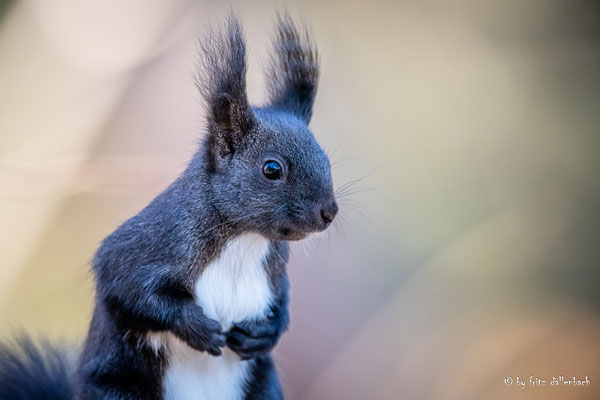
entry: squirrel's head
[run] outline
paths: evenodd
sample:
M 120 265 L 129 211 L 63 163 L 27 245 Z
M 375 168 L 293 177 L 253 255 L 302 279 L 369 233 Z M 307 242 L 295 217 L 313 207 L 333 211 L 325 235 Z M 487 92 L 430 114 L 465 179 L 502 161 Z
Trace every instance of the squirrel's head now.
M 225 30 L 219 33 L 213 32 L 201 45 L 203 64 L 197 81 L 205 100 L 207 111 L 207 133 L 201 150 L 213 201 L 222 218 L 247 231 L 255 231 L 273 240 L 299 240 L 314 232 L 321 231 L 328 227 L 337 214 L 338 208 L 334 194 L 329 159 L 308 128 L 318 82 L 319 70 L 317 53 L 306 32 L 301 33 L 287 15 L 279 15 L 272 57 L 268 72 L 269 101 L 265 106 L 255 107 L 249 105 L 246 92 L 246 54 L 243 33 L 238 20 L 230 15 Z

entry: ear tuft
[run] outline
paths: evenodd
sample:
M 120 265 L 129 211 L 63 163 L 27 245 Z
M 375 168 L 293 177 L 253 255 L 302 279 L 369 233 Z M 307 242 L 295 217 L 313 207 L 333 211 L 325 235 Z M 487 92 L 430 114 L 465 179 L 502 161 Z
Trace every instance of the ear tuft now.
M 230 153 L 240 144 L 253 125 L 254 117 L 247 100 L 246 87 L 246 48 L 242 28 L 236 16 L 230 14 L 223 30 L 209 30 L 205 38 L 200 42 L 201 58 L 200 67 L 195 77 L 197 85 L 205 100 L 207 111 L 207 117 L 210 134 L 215 136 L 213 142 L 222 144 L 222 148 L 218 149 L 221 155 Z
M 272 107 L 284 109 L 298 116 L 308 124 L 312 115 L 312 109 L 317 90 L 319 75 L 319 62 L 317 49 L 313 44 L 306 29 L 301 33 L 287 13 L 277 14 L 277 24 L 275 37 L 273 43 L 273 50 L 268 75 L 270 98 L 270 103 Z

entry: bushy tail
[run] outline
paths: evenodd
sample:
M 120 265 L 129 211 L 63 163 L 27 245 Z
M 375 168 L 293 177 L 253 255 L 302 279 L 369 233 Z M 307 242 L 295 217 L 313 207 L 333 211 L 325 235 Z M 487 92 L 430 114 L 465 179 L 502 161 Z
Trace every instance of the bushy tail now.
M 46 343 L 35 344 L 29 337 L 23 337 L 10 344 L 0 344 L 0 400 L 71 400 L 74 396 L 73 382 L 74 370 L 74 363 L 70 362 L 67 351 L 52 347 Z

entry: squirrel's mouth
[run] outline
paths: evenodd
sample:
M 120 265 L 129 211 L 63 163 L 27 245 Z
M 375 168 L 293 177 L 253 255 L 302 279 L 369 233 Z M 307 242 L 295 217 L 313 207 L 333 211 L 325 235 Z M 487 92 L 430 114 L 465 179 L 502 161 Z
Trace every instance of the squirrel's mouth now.
M 339 210 L 335 199 L 328 202 L 324 205 L 316 203 L 316 206 L 308 210 L 304 210 L 301 214 L 294 209 L 287 218 L 280 218 L 281 222 L 268 228 L 274 240 L 296 241 L 301 240 L 314 233 L 322 232 L 328 228 L 332 223 L 338 211 Z
M 280 240 L 285 240 L 292 241 L 301 240 L 308 236 L 310 232 L 305 232 L 294 229 L 290 227 L 282 227 L 277 230 L 278 235 L 282 236 Z
M 278 240 L 296 241 L 304 239 L 310 235 L 326 230 L 330 224 L 328 223 L 322 226 L 294 227 L 288 225 L 276 228 L 277 241 Z

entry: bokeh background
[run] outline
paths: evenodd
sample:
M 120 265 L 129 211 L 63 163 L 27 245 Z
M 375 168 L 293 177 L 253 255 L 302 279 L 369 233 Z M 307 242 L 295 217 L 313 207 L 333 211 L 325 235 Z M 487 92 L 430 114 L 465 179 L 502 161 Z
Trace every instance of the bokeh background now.
M 264 100 L 262 65 L 267 56 L 274 12 L 283 6 L 309 23 L 322 55 L 322 78 L 311 127 L 333 159 L 335 186 L 354 185 L 341 202 L 341 216 L 328 234 L 294 245 L 289 269 L 292 285 L 292 325 L 275 352 L 287 399 L 600 399 L 600 279 L 598 253 L 600 242 L 600 7 L 592 0 L 398 1 L 224 2 L 192 0 L 133 0 L 87 1 L 3 0 L 0 4 L 0 337 L 4 339 L 21 330 L 74 344 L 82 342 L 94 298 L 88 263 L 102 238 L 145 205 L 185 168 L 202 134 L 202 106 L 193 82 L 198 36 L 210 24 L 218 24 L 231 6 L 243 19 L 249 43 L 249 96 L 256 104 Z M 530 387 L 529 376 L 545 379 L 560 375 L 591 379 L 589 388 Z M 519 390 L 515 377 L 527 380 L 528 387 Z M 512 386 L 503 382 L 508 375 L 516 381 Z

